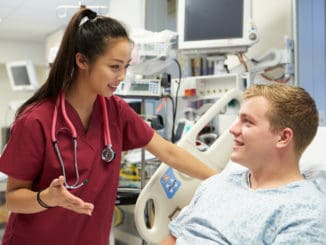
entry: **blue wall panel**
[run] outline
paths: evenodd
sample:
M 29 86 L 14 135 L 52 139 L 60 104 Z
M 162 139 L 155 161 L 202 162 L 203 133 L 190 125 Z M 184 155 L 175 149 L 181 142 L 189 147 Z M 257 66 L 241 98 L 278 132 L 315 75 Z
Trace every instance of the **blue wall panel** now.
M 298 84 L 308 90 L 310 92 L 316 101 L 320 116 L 321 119 L 320 124 L 325 126 L 326 110 L 326 47 L 325 42 L 326 38 L 325 33 L 325 0 L 298 0 L 297 3 L 297 44 L 298 50 L 297 54 L 298 70 Z

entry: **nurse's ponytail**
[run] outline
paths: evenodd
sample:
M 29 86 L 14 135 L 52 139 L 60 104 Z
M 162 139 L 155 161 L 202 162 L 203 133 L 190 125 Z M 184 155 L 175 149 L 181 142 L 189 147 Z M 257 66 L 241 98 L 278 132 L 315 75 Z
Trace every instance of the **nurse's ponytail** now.
M 110 40 L 116 38 L 125 38 L 130 41 L 126 28 L 118 21 L 112 18 L 98 15 L 92 10 L 85 8 L 81 8 L 71 19 L 66 29 L 56 57 L 51 67 L 49 75 L 47 79 L 40 89 L 19 108 L 16 114 L 17 118 L 25 108 L 32 104 L 37 103 L 46 98 L 49 98 L 55 100 L 61 90 L 64 90 L 70 87 L 74 80 L 74 76 L 76 76 L 77 68 L 75 57 L 78 52 L 84 55 L 90 63 L 95 62 L 96 58 L 104 54 L 108 47 Z

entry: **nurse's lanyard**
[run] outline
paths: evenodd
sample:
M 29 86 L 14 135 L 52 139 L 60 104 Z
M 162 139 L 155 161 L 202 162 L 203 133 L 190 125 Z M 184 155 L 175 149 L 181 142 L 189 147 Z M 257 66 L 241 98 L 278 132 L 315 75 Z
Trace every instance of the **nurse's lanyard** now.
M 55 105 L 53 114 L 51 130 L 51 138 L 61 167 L 64 178 L 64 186 L 68 189 L 76 189 L 82 186 L 89 181 L 86 179 L 80 183 L 79 177 L 79 173 L 77 157 L 77 134 L 76 130 L 74 126 L 70 120 L 66 112 L 65 103 L 65 97 L 62 91 L 58 97 L 56 101 L 56 105 Z M 70 186 L 67 181 L 64 163 L 61 155 L 56 136 L 56 125 L 58 113 L 58 109 L 61 104 L 61 109 L 63 117 L 68 126 L 71 133 L 73 144 L 74 163 L 76 182 Z M 109 129 L 108 113 L 105 99 L 103 96 L 99 96 L 100 101 L 102 109 L 103 124 L 104 130 L 104 138 L 105 148 L 102 150 L 101 159 L 108 163 L 112 161 L 115 156 L 115 152 L 113 151 L 111 141 Z

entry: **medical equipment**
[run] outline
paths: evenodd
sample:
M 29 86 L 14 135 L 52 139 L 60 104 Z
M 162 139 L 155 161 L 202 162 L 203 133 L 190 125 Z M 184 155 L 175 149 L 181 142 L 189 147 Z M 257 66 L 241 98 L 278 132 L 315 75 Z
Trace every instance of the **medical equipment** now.
M 65 97 L 63 92 L 61 92 L 56 101 L 53 114 L 51 130 L 51 138 L 61 167 L 64 178 L 64 184 L 66 188 L 71 189 L 76 189 L 82 186 L 88 182 L 87 178 L 81 182 L 79 180 L 79 174 L 77 156 L 77 134 L 76 130 L 74 126 L 70 120 L 67 114 L 65 104 Z M 73 146 L 74 164 L 76 181 L 70 185 L 67 180 L 66 175 L 64 163 L 61 155 L 56 134 L 56 126 L 58 114 L 58 109 L 61 104 L 61 109 L 63 117 L 68 126 L 71 133 L 72 138 L 73 142 Z M 108 163 L 112 161 L 115 157 L 115 153 L 112 148 L 111 140 L 110 136 L 109 125 L 106 102 L 104 96 L 99 96 L 100 101 L 102 109 L 103 122 L 104 126 L 104 139 L 105 147 L 102 152 L 102 160 Z
M 280 82 L 294 83 L 293 79 L 294 77 L 294 40 L 286 36 L 284 37 L 285 49 L 276 49 L 274 48 L 267 51 L 263 54 L 259 56 L 254 58 L 248 59 L 246 61 L 242 60 L 240 64 L 230 69 L 230 73 L 242 74 L 242 76 L 246 81 L 246 87 L 249 87 L 253 80 L 256 83 L 264 83 L 268 82 L 272 80 L 283 80 Z M 283 71 L 281 76 L 278 74 L 279 78 L 275 77 L 267 77 L 266 72 L 274 70 L 274 69 L 278 68 Z M 256 75 L 261 75 L 264 81 L 259 81 L 259 77 Z
M 177 20 L 179 37 L 178 42 L 179 49 L 185 52 L 196 54 L 200 53 L 219 54 L 224 54 L 244 52 L 251 46 L 259 40 L 257 29 L 252 18 L 252 0 L 245 0 L 231 1 L 225 0 L 221 1 L 207 0 L 203 1 L 191 0 L 178 0 L 178 14 Z
M 36 75 L 36 72 L 34 64 L 29 60 L 21 60 L 23 61 L 6 62 L 6 67 L 11 87 L 13 91 L 32 91 L 36 90 L 39 86 L 39 82 Z
M 178 95 L 185 98 L 215 99 L 219 98 L 225 94 L 228 91 L 232 90 L 233 88 L 237 88 L 241 90 L 245 87 L 242 80 L 240 75 L 236 73 L 230 74 L 220 74 L 205 76 L 187 77 L 183 77 L 180 84 L 179 91 L 180 91 Z M 177 89 L 179 85 L 178 79 L 172 79 L 171 86 L 171 96 L 177 96 Z M 187 91 L 192 91 L 190 93 Z
M 162 163 L 141 192 L 135 207 L 135 221 L 138 231 L 142 238 L 151 243 L 157 243 L 168 235 L 168 224 L 178 213 L 184 206 L 188 204 L 192 196 L 200 182 L 200 180 L 192 178 L 181 173 Z M 227 163 L 232 150 L 233 141 L 231 135 L 227 132 L 222 133 L 216 141 L 205 151 L 200 151 L 196 145 L 197 137 L 200 131 L 218 114 L 219 114 L 230 101 L 235 100 L 241 101 L 241 91 L 237 89 L 232 89 L 227 92 L 208 109 L 191 128 L 189 132 L 183 136 L 177 144 L 193 154 L 198 158 L 211 167 L 219 171 L 223 169 Z M 149 227 L 145 215 L 149 203 L 153 203 L 155 212 L 155 218 Z
M 153 98 L 162 96 L 162 93 L 160 80 L 156 79 L 140 79 L 142 80 L 130 81 L 124 81 L 120 83 L 114 95 L 118 95 L 122 97 L 135 97 L 139 98 L 146 97 L 151 97 Z

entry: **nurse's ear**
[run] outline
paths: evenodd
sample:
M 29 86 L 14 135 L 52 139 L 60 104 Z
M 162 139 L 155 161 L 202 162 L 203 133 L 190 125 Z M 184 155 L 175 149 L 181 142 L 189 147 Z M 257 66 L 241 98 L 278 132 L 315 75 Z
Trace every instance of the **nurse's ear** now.
M 78 51 L 75 56 L 76 63 L 78 67 L 79 68 L 85 70 L 83 69 L 87 69 L 89 64 L 88 65 L 88 61 L 86 57 L 84 57 L 86 56 L 80 53 Z

